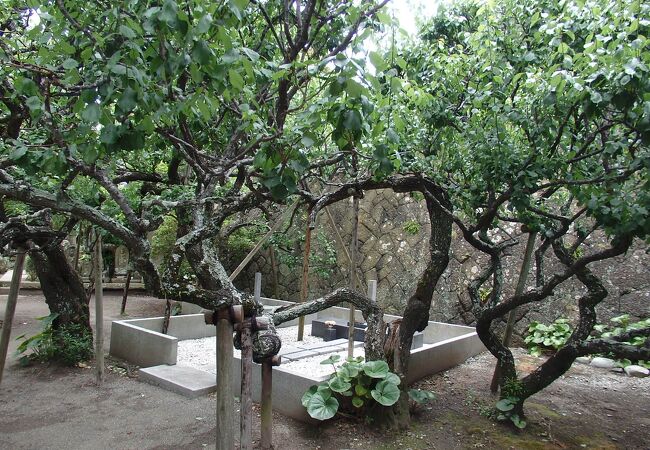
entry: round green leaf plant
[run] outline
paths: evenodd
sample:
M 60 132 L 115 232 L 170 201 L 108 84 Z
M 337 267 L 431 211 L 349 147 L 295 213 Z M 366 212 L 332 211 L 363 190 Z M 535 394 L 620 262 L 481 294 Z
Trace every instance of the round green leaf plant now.
M 309 390 L 302 396 L 302 403 L 311 417 L 320 420 L 326 420 L 333 417 L 342 405 L 357 414 L 362 414 L 363 409 L 377 403 L 382 406 L 388 407 L 394 405 L 399 399 L 401 392 L 399 388 L 400 378 L 394 373 L 390 372 L 388 365 L 385 361 L 372 361 L 364 362 L 362 357 L 348 358 L 340 365 L 336 365 L 342 358 L 338 355 L 333 355 L 320 363 L 333 365 L 334 372 L 329 379 L 318 385 L 311 386 Z

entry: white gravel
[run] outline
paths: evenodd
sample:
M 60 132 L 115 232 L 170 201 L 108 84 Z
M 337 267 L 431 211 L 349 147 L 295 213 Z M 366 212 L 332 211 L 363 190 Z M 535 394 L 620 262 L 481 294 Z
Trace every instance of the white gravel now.
M 289 362 L 281 364 L 284 369 L 297 374 L 307 374 L 311 377 L 314 378 L 332 374 L 334 370 L 331 364 L 320 364 L 320 362 L 328 358 L 331 354 L 325 354 Z M 347 351 L 333 353 L 341 356 L 340 361 L 334 365 L 337 367 L 343 363 L 347 357 Z M 354 356 L 365 356 L 364 348 L 354 348 Z
M 214 337 L 179 341 L 177 355 L 177 365 L 191 367 L 211 373 L 216 373 L 216 341 Z M 333 372 L 332 365 L 323 365 L 319 363 L 330 355 L 328 354 L 303 359 L 296 361 L 282 363 L 282 368 L 298 374 L 307 374 L 313 377 L 319 377 Z M 283 347 L 291 346 L 297 342 L 297 326 L 276 329 L 281 339 Z M 311 336 L 311 325 L 305 325 L 303 343 L 309 344 L 323 342 L 322 338 Z M 355 348 L 354 356 L 364 356 L 364 348 Z M 341 357 L 341 362 L 345 360 L 348 352 L 338 352 Z M 234 355 L 239 356 L 241 351 L 234 349 Z

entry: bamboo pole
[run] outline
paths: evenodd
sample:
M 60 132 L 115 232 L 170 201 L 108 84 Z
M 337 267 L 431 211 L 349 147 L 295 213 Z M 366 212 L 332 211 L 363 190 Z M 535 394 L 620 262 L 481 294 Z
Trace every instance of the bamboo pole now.
M 525 249 L 524 257 L 520 271 L 517 285 L 515 289 L 515 296 L 518 296 L 522 294 L 526 284 L 532 261 L 532 254 L 534 249 L 537 233 L 535 232 L 530 232 Z M 508 316 L 506 328 L 502 342 L 505 347 L 508 347 L 513 333 L 516 316 L 516 308 L 510 311 Z M 490 387 L 492 393 L 496 393 L 501 381 L 501 367 L 497 361 Z
M 12 324 L 15 312 L 22 276 L 25 257 L 25 250 L 17 252 L 13 271 L 11 283 L 7 301 L 5 314 L 0 337 L 0 384 L 2 381 L 3 373 L 11 334 Z
M 103 270 L 102 251 L 102 242 L 100 233 L 96 230 L 96 240 L 94 250 L 95 292 L 95 315 L 96 321 L 95 325 L 96 337 L 95 353 L 96 361 L 96 380 L 100 386 L 104 380 L 104 358 L 103 347 L 104 343 L 103 318 L 103 283 L 102 274 Z
M 311 236 L 312 230 L 309 223 L 309 217 L 311 212 L 311 208 L 307 213 L 308 218 L 307 223 L 305 239 L 305 245 L 303 261 L 301 291 L 300 300 L 301 304 L 307 300 L 308 290 L 309 261 L 311 242 Z M 305 322 L 304 316 L 300 316 L 298 326 L 298 335 L 297 340 L 302 341 L 303 339 Z
M 277 263 L 275 257 L 275 252 L 273 246 L 269 246 L 268 249 L 271 266 L 272 271 L 273 293 L 274 298 L 279 299 L 279 287 L 278 270 Z
M 297 201 L 288 208 L 269 230 L 256 244 L 253 248 L 232 273 L 228 279 L 232 282 L 241 272 L 255 255 L 264 244 L 285 221 L 293 212 L 298 205 L 298 201 Z
M 353 291 L 357 289 L 356 278 L 357 261 L 358 251 L 358 234 L 359 212 L 359 198 L 355 195 L 353 198 L 353 222 L 352 239 L 350 251 L 350 286 Z M 355 312 L 355 308 L 353 304 L 350 304 L 349 311 L 348 342 L 348 357 L 353 357 L 354 350 Z
M 346 245 L 343 240 L 343 239 L 339 232 L 337 225 L 327 205 L 324 209 L 334 232 L 337 240 L 349 264 L 352 265 L 351 258 Z M 356 278 L 358 287 L 362 285 L 361 280 L 358 274 L 355 270 L 354 275 Z

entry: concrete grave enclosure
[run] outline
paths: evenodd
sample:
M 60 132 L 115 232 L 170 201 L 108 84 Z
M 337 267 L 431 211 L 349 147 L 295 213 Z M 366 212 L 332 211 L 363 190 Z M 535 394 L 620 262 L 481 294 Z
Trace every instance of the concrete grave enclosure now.
M 190 397 L 195 397 L 216 390 L 215 376 L 211 373 L 188 367 L 176 366 L 177 350 L 179 340 L 194 339 L 215 336 L 216 327 L 204 324 L 203 314 L 171 316 L 167 335 L 158 332 L 162 327 L 163 317 L 114 321 L 112 325 L 110 348 L 110 354 L 141 367 L 140 376 L 143 380 Z M 430 321 L 423 333 L 423 345 L 411 351 L 408 379 L 409 383 L 431 374 L 448 369 L 485 350 L 472 327 Z M 329 376 L 315 377 L 290 371 L 281 366 L 273 367 L 273 408 L 283 414 L 302 421 L 312 421 L 301 403 L 301 397 L 310 386 L 325 380 Z M 349 312 L 348 308 L 332 307 L 315 314 L 306 316 L 305 321 L 308 325 L 314 318 L 347 320 Z M 260 365 L 253 370 L 252 388 L 254 401 L 260 401 L 261 375 Z M 239 358 L 235 356 L 232 391 L 237 396 L 240 392 L 241 363 Z M 266 310 L 291 303 L 281 300 L 261 298 Z M 398 316 L 385 315 L 384 319 L 387 323 L 398 318 Z M 356 311 L 356 321 L 363 321 L 361 311 Z M 281 327 L 298 325 L 296 320 L 281 325 Z M 320 347 L 317 354 L 324 354 L 329 349 Z M 329 347 L 335 352 L 346 347 L 339 344 L 339 348 Z M 315 352 L 309 355 L 305 353 L 305 357 L 317 355 Z M 296 358 L 288 353 L 285 358 Z

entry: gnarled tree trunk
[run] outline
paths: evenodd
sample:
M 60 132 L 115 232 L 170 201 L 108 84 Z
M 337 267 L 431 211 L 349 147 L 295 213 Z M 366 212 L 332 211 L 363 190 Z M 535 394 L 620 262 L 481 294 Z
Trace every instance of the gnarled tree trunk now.
M 64 328 L 74 335 L 85 337 L 92 333 L 89 318 L 89 300 L 86 295 L 82 280 L 68 260 L 61 245 L 46 245 L 41 248 L 30 251 L 29 255 L 33 262 L 40 282 L 42 291 L 51 313 L 58 315 L 51 325 L 55 331 Z M 60 341 L 58 345 L 67 345 L 65 341 Z

